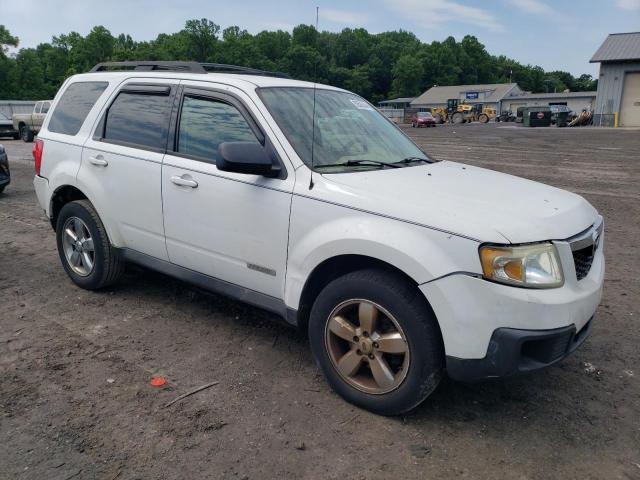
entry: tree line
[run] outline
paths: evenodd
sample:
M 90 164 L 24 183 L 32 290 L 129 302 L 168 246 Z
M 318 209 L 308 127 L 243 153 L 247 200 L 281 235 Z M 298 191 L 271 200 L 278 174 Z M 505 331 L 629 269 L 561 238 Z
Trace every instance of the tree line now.
M 128 34 L 113 35 L 104 26 L 95 26 L 86 37 L 74 32 L 53 37 L 51 42 L 39 44 L 36 48 L 22 48 L 14 55 L 8 55 L 8 46 L 19 47 L 19 40 L 0 24 L 0 99 L 31 100 L 52 98 L 64 80 L 70 75 L 85 72 L 99 62 L 133 60 L 187 60 L 238 65 L 286 73 L 297 79 L 326 83 L 351 90 L 374 102 L 387 98 L 416 96 L 434 85 L 447 85 L 516 82 L 526 91 L 539 92 L 584 91 L 596 89 L 596 80 L 586 74 L 576 77 L 565 71 L 547 72 L 539 66 L 525 65 L 504 56 L 491 55 L 475 36 L 467 35 L 459 42 L 453 37 L 429 43 L 422 42 L 412 33 L 403 30 L 372 34 L 362 28 L 346 28 L 338 33 L 316 30 L 313 26 L 299 25 L 290 33 L 286 31 L 264 31 L 253 35 L 237 26 L 231 26 L 221 31 L 220 26 L 207 19 L 186 20 L 184 28 L 177 33 L 161 34 L 151 41 L 136 41 Z

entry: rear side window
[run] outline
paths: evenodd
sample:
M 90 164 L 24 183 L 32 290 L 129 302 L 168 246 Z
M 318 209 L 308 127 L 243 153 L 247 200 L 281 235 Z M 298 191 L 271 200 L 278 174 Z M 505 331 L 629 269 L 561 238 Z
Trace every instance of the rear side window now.
M 159 94 L 143 92 L 131 92 L 121 91 L 110 107 L 105 120 L 103 140 L 109 142 L 131 144 L 162 150 L 166 147 L 166 141 L 169 118 L 169 110 L 170 98 L 167 87 L 167 94 Z
M 77 135 L 88 114 L 100 96 L 108 86 L 108 82 L 79 82 L 70 85 L 64 92 L 52 114 L 48 127 L 48 131 L 68 135 Z
M 50 108 L 50 102 L 44 102 L 42 105 L 41 111 L 40 113 L 44 114 L 48 113 L 48 112 Z
M 178 134 L 178 152 L 188 156 L 196 157 L 207 162 L 214 163 L 218 160 L 218 147 L 220 143 L 241 141 L 258 143 L 258 140 L 244 117 L 233 105 L 217 100 L 185 96 L 182 108 Z

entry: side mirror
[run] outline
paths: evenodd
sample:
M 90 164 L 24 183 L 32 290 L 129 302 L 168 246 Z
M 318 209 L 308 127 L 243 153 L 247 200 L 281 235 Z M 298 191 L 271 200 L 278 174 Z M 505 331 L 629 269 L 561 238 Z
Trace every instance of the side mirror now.
M 238 173 L 260 175 L 270 177 L 277 177 L 281 170 L 274 164 L 270 156 L 264 147 L 260 144 L 256 142 L 223 142 L 218 146 L 219 158 L 215 164 L 219 170 Z

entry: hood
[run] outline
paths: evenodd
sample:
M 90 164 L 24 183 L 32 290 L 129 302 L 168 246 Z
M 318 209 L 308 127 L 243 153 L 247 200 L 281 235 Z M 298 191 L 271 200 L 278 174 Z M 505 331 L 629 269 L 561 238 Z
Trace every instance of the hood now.
M 337 174 L 322 174 L 324 181 L 315 187 L 315 195 L 323 199 L 468 237 L 482 242 L 521 243 L 568 238 L 588 228 L 596 221 L 597 212 L 584 198 L 570 192 L 514 176 L 454 162 L 443 161 L 432 164 L 401 168 Z

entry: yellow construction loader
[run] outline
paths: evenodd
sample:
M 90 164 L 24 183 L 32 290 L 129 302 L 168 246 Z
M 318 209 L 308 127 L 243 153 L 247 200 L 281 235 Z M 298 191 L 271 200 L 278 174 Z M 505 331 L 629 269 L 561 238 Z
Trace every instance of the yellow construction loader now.
M 448 99 L 446 108 L 442 107 L 431 108 L 431 112 L 437 123 L 452 123 L 459 124 L 467 122 L 478 121 L 482 123 L 486 123 L 496 117 L 497 113 L 495 109 L 486 107 L 480 104 L 473 105 L 462 103 L 457 99 Z

